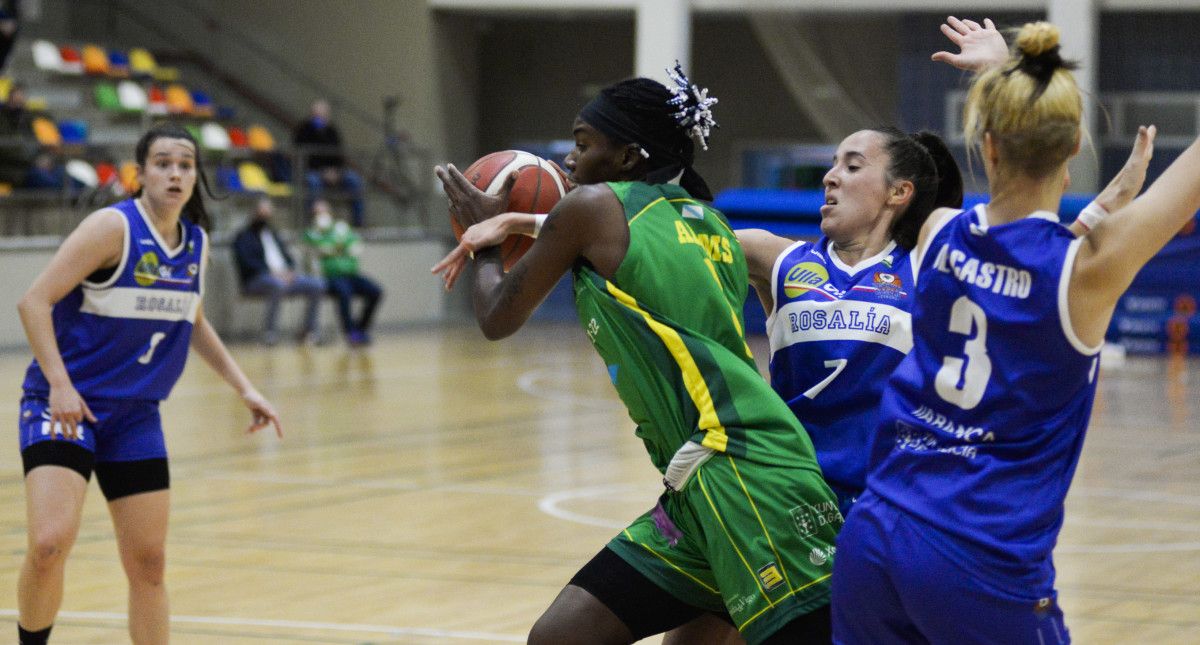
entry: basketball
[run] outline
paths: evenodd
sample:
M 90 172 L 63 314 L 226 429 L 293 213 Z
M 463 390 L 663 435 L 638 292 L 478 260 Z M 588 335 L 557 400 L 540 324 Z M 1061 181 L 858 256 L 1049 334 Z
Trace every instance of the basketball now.
M 471 164 L 463 173 L 472 184 L 489 194 L 497 194 L 512 171 L 518 171 L 518 177 L 510 193 L 506 212 L 516 212 L 538 214 L 548 213 L 566 193 L 569 183 L 564 173 L 557 165 L 530 153 L 512 150 L 490 153 Z M 511 235 L 501 245 L 501 253 L 505 270 L 509 270 L 532 245 L 534 238 L 522 235 Z M 464 230 L 451 215 L 451 224 L 456 238 L 461 240 Z

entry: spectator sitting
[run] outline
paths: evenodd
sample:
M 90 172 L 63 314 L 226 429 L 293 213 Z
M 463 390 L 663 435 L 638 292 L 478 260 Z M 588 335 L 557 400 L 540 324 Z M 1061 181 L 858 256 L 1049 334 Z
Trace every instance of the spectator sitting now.
M 327 187 L 340 189 L 350 194 L 352 211 L 351 222 L 356 227 L 362 226 L 364 221 L 363 182 L 360 176 L 346 165 L 339 130 L 330 122 L 331 107 L 325 99 L 318 99 L 312 104 L 310 116 L 297 129 L 294 135 L 294 143 L 298 151 L 308 155 L 305 171 L 305 181 L 310 201 L 320 198 Z
M 265 321 L 264 342 L 268 345 L 278 344 L 277 318 L 281 299 L 286 296 L 302 295 L 308 299 L 304 324 L 298 335 L 298 342 L 302 344 L 317 343 L 320 339 L 317 333 L 320 300 L 326 286 L 321 278 L 297 273 L 295 263 L 270 222 L 273 212 L 273 204 L 266 196 L 258 202 L 253 219 L 237 235 L 233 244 L 234 257 L 238 268 L 243 295 L 265 296 L 269 299 Z
M 32 125 L 32 116 L 26 108 L 26 93 L 22 83 L 14 83 L 10 89 L 7 102 L 0 107 L 0 181 L 11 186 L 29 185 L 31 173 L 36 161 L 40 147 L 33 132 Z M 40 163 L 45 171 L 53 168 L 53 160 L 48 157 Z M 62 178 L 60 174 L 52 187 L 62 187 Z M 41 183 L 40 177 L 33 182 Z
M 321 268 L 329 293 L 336 297 L 342 326 L 349 344 L 357 346 L 371 343 L 369 332 L 375 312 L 383 292 L 378 284 L 360 273 L 358 256 L 361 250 L 360 238 L 345 221 L 334 219 L 328 202 L 319 198 L 313 202 L 313 226 L 304 233 L 304 242 L 313 248 L 320 259 Z M 363 299 L 363 307 L 357 321 L 352 315 L 352 299 L 355 295 Z

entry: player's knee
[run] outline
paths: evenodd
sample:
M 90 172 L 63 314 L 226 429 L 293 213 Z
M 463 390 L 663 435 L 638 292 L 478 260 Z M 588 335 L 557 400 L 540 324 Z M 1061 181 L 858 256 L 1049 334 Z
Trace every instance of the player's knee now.
M 71 531 L 57 527 L 34 531 L 30 536 L 29 552 L 28 554 L 30 562 L 36 571 L 46 571 L 61 567 L 69 552 L 74 537 Z
M 146 546 L 135 549 L 125 560 L 127 574 L 131 582 L 152 585 L 161 585 L 164 579 L 165 571 L 165 548 L 161 546 Z

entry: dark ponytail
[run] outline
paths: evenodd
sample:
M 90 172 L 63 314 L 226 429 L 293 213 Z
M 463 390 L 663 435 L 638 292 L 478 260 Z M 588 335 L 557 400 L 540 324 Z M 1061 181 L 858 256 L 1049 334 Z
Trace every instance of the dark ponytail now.
M 208 231 L 212 228 L 212 219 L 205 206 L 201 192 L 201 187 L 211 198 L 213 194 L 208 182 L 203 167 L 199 144 L 187 130 L 178 124 L 170 122 L 162 122 L 154 126 L 141 137 L 135 147 L 135 160 L 144 170 L 147 162 L 150 148 L 155 141 L 161 138 L 182 139 L 191 142 L 196 154 L 197 183 L 188 201 L 184 206 L 181 214 L 193 223 Z M 133 196 L 138 198 L 143 193 L 140 186 Z
M 914 195 L 907 208 L 894 219 L 890 236 L 900 246 L 910 250 L 915 247 L 921 227 L 934 209 L 942 207 L 960 208 L 963 200 L 963 181 L 956 161 L 942 139 L 932 132 L 923 131 L 910 135 L 894 127 L 887 126 L 870 129 L 884 137 L 884 147 L 890 159 L 887 175 L 889 183 L 900 180 L 911 181 L 914 187 Z

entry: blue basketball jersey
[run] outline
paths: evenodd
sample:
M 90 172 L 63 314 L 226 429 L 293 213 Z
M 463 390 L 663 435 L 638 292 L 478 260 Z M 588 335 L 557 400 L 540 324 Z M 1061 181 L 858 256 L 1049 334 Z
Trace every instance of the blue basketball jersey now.
M 766 321 L 771 351 L 770 372 L 772 385 L 809 432 L 825 479 L 838 494 L 844 512 L 864 488 L 871 436 L 879 423 L 879 398 L 885 381 L 912 346 L 910 307 L 914 277 L 909 252 L 892 243 L 878 254 L 849 267 L 837 257 L 828 238 L 823 237 L 815 244 L 799 241 L 778 256 L 771 275 L 775 308 Z
M 1063 520 L 1063 503 L 1079 457 L 1094 397 L 1100 347 L 1086 347 L 1072 331 L 1067 306 L 1069 278 L 1079 243 L 1052 212 L 1037 212 L 1015 222 L 989 227 L 983 205 L 948 217 L 934 234 L 920 262 L 913 314 L 914 348 L 891 377 L 883 396 L 883 418 L 876 439 L 868 488 L 882 498 L 946 534 L 944 546 L 969 566 L 975 563 L 1021 589 L 1049 589 L 1053 583 L 1051 552 Z
M 59 349 L 73 384 L 85 399 L 90 397 L 165 400 L 185 366 L 192 329 L 202 298 L 206 234 L 200 227 L 181 219 L 181 238 L 177 248 L 169 249 L 138 202 L 131 199 L 111 206 L 122 214 L 126 227 L 123 258 L 109 277 L 101 282 L 85 280 L 52 308 L 52 317 Z M 50 388 L 36 359 L 28 368 L 23 388 L 27 394 L 47 396 Z

